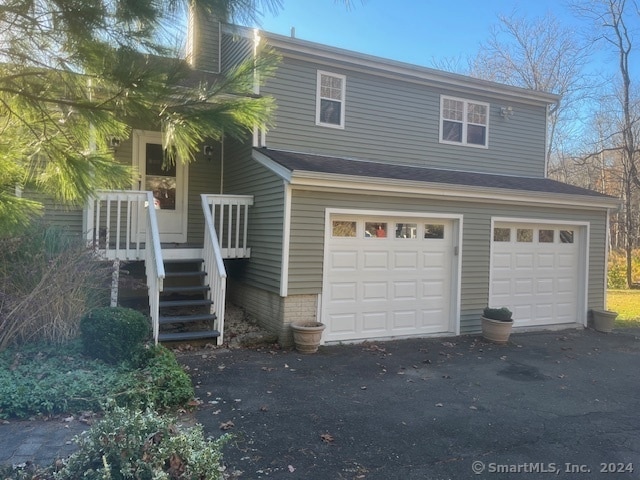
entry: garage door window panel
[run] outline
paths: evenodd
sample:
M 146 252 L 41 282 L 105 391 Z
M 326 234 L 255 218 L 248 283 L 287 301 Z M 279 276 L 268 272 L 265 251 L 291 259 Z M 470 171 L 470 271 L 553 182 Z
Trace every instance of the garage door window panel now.
M 332 223 L 332 236 L 335 237 L 354 238 L 357 234 L 357 225 L 355 221 L 350 221 L 334 220 Z
M 386 222 L 381 221 L 379 222 L 365 222 L 365 237 L 370 238 L 387 238 L 387 231 L 388 227 Z
M 510 242 L 511 240 L 511 229 L 509 228 L 501 228 L 498 227 L 494 228 L 493 236 L 493 240 L 496 242 Z
M 417 224 L 413 223 L 396 223 L 396 238 L 403 239 L 413 239 L 417 238 Z
M 517 242 L 524 243 L 529 243 L 533 242 L 533 229 L 519 229 L 521 228 L 517 229 Z
M 541 229 L 539 230 L 538 239 L 539 243 L 554 243 L 555 231 L 550 229 Z
M 425 224 L 424 239 L 445 239 L 445 229 L 443 224 Z
M 573 244 L 574 242 L 574 231 L 572 230 L 560 230 L 560 242 L 564 244 Z

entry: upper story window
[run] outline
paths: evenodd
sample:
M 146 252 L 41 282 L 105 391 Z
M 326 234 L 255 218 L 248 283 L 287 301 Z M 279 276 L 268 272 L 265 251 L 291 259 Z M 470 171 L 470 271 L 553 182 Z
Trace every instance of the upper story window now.
M 316 124 L 335 128 L 344 128 L 345 98 L 346 77 L 342 75 L 319 71 L 318 70 L 317 83 L 316 123 Z
M 463 99 L 441 96 L 441 113 L 440 142 L 447 143 L 480 147 L 488 147 L 488 126 L 489 104 L 469 101 Z

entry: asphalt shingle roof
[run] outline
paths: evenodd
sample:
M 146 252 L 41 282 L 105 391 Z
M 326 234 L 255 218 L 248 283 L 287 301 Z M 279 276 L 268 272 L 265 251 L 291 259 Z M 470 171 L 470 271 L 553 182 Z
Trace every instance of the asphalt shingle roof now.
M 606 199 L 615 198 L 594 191 L 545 178 L 522 177 L 506 175 L 489 174 L 429 168 L 368 161 L 301 153 L 295 153 L 258 147 L 258 151 L 292 172 L 313 172 L 361 177 L 383 178 L 463 186 L 495 188 L 555 194 L 576 195 Z

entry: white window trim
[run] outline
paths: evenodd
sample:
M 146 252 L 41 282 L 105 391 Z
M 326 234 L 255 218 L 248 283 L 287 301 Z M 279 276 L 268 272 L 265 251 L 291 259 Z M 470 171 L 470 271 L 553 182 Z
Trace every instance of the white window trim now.
M 462 98 L 444 95 L 440 95 L 439 135 L 439 142 L 444 144 L 470 147 L 477 148 L 488 149 L 489 143 L 489 129 L 490 107 L 489 103 Z M 464 106 L 464 111 L 462 125 L 462 141 L 460 142 L 450 141 L 443 139 L 443 105 L 445 99 L 463 102 Z M 467 107 L 469 103 L 485 106 L 487 110 L 487 120 L 485 125 L 485 144 L 483 145 L 467 143 L 467 127 L 469 123 L 467 120 Z
M 340 129 L 345 129 L 346 95 L 346 76 L 341 74 L 318 70 L 317 72 L 316 99 L 316 125 L 326 127 Z M 342 79 L 342 94 L 340 118 L 340 124 L 336 124 L 321 122 L 320 118 L 321 94 L 321 76 L 324 75 Z

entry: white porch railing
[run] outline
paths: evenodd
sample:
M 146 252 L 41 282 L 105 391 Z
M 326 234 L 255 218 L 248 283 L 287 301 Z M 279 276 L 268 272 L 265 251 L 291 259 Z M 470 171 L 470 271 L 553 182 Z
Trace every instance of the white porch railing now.
M 100 191 L 95 198 L 89 201 L 84 212 L 84 228 L 87 242 L 101 258 L 111 260 L 117 259 L 130 261 L 132 260 L 144 260 L 144 246 L 145 238 L 142 233 L 146 224 L 145 206 L 150 192 L 140 191 L 119 190 L 121 191 Z
M 154 198 L 152 192 L 146 192 L 146 203 L 147 207 L 145 239 L 145 269 L 148 289 L 150 314 L 152 325 L 154 342 L 157 346 L 159 335 L 159 311 L 160 293 L 163 289 L 163 284 L 165 276 L 165 272 L 160 241 L 157 218 L 154 206 Z
M 159 299 L 163 286 L 165 274 L 156 212 L 154 208 L 146 208 L 154 205 L 152 192 L 126 191 L 100 191 L 95 199 L 90 200 L 84 212 L 84 222 L 87 244 L 93 248 L 99 258 L 116 261 L 123 260 L 127 261 L 144 260 L 154 341 L 157 345 L 159 330 Z
M 249 206 L 253 205 L 253 196 L 239 195 L 202 195 L 203 201 L 207 201 L 220 243 L 221 254 L 223 258 L 249 258 L 251 252 L 247 242 L 248 220 L 248 210 Z
M 216 327 L 219 333 L 216 344 L 221 345 L 223 341 L 225 312 L 226 284 L 227 275 L 222 256 L 219 240 L 214 227 L 212 211 L 210 207 L 208 196 L 203 194 L 201 197 L 202 208 L 205 221 L 203 255 L 204 263 L 204 267 L 209 279 L 209 286 L 208 297 L 212 302 L 210 313 L 216 315 Z

